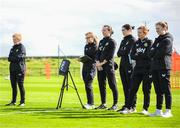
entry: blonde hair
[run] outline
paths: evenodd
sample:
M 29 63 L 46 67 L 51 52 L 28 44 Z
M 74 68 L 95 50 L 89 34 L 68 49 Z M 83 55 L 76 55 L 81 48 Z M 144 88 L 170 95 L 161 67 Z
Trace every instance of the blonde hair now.
M 167 32 L 168 28 L 168 23 L 165 21 L 160 21 L 155 24 L 158 25 L 165 29 Z
M 94 39 L 94 42 L 97 46 L 99 44 L 99 40 L 97 36 L 92 32 L 88 32 L 84 35 L 87 37 L 88 35 Z
M 137 28 L 139 29 L 137 30 L 141 29 L 145 35 L 147 35 L 149 31 L 149 29 L 145 26 L 141 26 Z
M 14 33 L 12 37 L 15 38 L 19 39 L 17 40 L 20 41 L 22 40 L 22 37 L 20 33 Z

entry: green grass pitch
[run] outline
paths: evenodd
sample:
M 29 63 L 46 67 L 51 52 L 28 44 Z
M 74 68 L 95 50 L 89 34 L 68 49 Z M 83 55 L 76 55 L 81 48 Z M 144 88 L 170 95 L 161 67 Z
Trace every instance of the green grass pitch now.
M 19 107 L 15 106 L 13 107 L 9 107 L 3 106 L 11 100 L 11 94 L 10 81 L 4 79 L 4 77 L 0 77 L 0 128 L 51 128 L 55 127 L 60 128 L 115 128 L 180 128 L 180 122 L 179 118 L 180 116 L 180 90 L 176 89 L 172 89 L 173 101 L 172 112 L 174 116 L 171 118 L 166 119 L 161 117 L 149 117 L 142 115 L 139 113 L 142 109 L 142 103 L 143 97 L 141 87 L 139 88 L 137 106 L 137 113 L 133 114 L 123 115 L 116 112 L 105 110 L 86 110 L 81 108 L 79 101 L 76 94 L 74 90 L 70 88 L 68 91 L 65 91 L 62 106 L 62 108 L 58 110 L 55 109 L 56 107 L 62 82 L 63 76 L 51 77 L 50 81 L 43 77 L 33 77 L 27 76 L 25 80 L 26 96 L 26 107 Z M 86 98 L 84 86 L 82 79 L 78 76 L 73 76 L 77 87 L 81 97 L 84 104 L 86 103 Z M 93 84 L 94 89 L 95 101 L 96 106 L 100 104 L 100 98 L 98 86 L 96 77 Z M 117 76 L 117 80 L 119 92 L 119 107 L 123 106 L 124 99 L 122 89 L 122 87 L 119 76 Z M 154 88 L 152 88 L 151 98 L 151 102 L 149 110 L 150 112 L 154 112 L 155 108 L 155 99 Z M 107 84 L 107 104 L 109 108 L 112 104 L 112 94 Z M 18 103 L 19 101 L 19 94 L 18 96 Z
M 54 76 L 48 81 L 45 76 L 39 76 L 39 72 L 33 70 L 39 68 L 44 68 L 44 62 L 49 62 L 54 70 L 51 71 L 56 74 L 58 65 L 57 64 L 57 59 L 27 59 L 28 76 L 25 78 L 26 98 L 26 106 L 21 108 L 16 106 L 14 107 L 7 107 L 3 105 L 10 102 L 11 96 L 11 92 L 10 81 L 5 79 L 8 73 L 8 65 L 7 59 L 0 59 L 0 124 L 0 128 L 51 128 L 55 127 L 60 128 L 180 128 L 180 89 L 172 89 L 173 101 L 172 112 L 174 116 L 171 118 L 167 119 L 160 117 L 150 117 L 139 114 L 142 110 L 143 98 L 142 90 L 141 85 L 138 92 L 137 109 L 137 113 L 133 114 L 123 115 L 116 112 L 104 110 L 88 110 L 82 109 L 75 91 L 71 88 L 67 91 L 65 90 L 62 106 L 62 108 L 58 110 L 55 109 L 56 107 L 63 78 L 62 76 Z M 79 62 L 75 59 L 71 59 L 71 64 L 72 74 L 82 100 L 85 105 L 86 101 L 86 95 L 84 85 L 81 77 L 79 72 Z M 116 71 L 116 75 L 118 88 L 119 92 L 119 101 L 118 106 L 121 107 L 124 102 L 122 87 L 118 71 Z M 100 96 L 96 77 L 93 84 L 94 90 L 95 104 L 97 107 L 100 103 Z M 151 95 L 151 102 L 149 112 L 154 112 L 155 110 L 156 99 L 155 98 L 154 88 L 152 86 Z M 112 94 L 107 84 L 107 104 L 109 108 L 112 104 Z M 116 62 L 119 63 L 119 58 L 115 58 Z M 74 68 L 78 68 L 74 73 Z M 17 98 L 19 103 L 19 93 Z M 165 110 L 164 105 L 163 106 L 163 110 Z

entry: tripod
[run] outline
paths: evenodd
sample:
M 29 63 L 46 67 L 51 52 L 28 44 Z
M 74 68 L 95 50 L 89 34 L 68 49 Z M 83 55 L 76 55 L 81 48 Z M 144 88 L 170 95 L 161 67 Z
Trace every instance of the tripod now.
M 57 109 L 61 108 L 63 97 L 65 87 L 67 91 L 68 89 L 68 87 L 72 87 L 76 92 L 79 100 L 82 107 L 83 109 L 84 107 L 84 106 L 82 102 L 79 94 L 76 86 L 73 79 L 71 74 L 69 70 L 68 70 L 67 74 L 64 75 L 64 77 L 61 89 L 58 101 L 56 109 Z M 68 82 L 68 75 L 69 75 L 71 80 L 73 84 L 73 86 L 70 86 Z

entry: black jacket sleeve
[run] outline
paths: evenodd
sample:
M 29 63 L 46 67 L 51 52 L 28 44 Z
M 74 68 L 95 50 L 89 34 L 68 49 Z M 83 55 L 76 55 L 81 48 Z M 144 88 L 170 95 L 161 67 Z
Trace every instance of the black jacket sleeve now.
M 111 41 L 105 50 L 106 53 L 108 53 L 105 57 L 104 55 L 104 60 L 108 61 L 112 59 L 114 55 L 116 46 L 116 42 L 115 41 Z
M 97 52 L 97 45 L 96 45 L 92 48 L 91 55 L 92 59 L 95 60 Z
M 14 60 L 13 49 L 14 48 L 11 48 L 8 59 L 9 62 L 12 62 Z
M 99 45 L 95 56 L 95 61 L 99 61 L 100 59 L 100 52 Z
M 143 59 L 149 58 L 149 54 L 151 49 L 151 47 L 153 43 L 153 41 L 152 40 L 148 40 L 147 43 L 148 44 L 145 52 L 142 56 Z
M 136 52 L 136 43 L 135 43 L 132 48 L 131 53 L 130 55 L 133 60 L 137 60 L 138 58 L 138 56 Z
M 154 55 L 154 58 L 158 58 L 156 59 L 164 57 L 166 55 L 170 55 L 172 51 L 172 41 L 170 39 L 166 39 L 162 41 L 157 48 L 157 49 Z
M 94 61 L 96 56 L 97 51 L 97 47 L 98 46 L 94 45 L 91 47 L 92 48 L 86 51 L 85 52 L 84 54 L 88 56 Z M 86 50 L 86 45 L 85 48 Z
M 156 38 L 155 40 L 151 47 L 149 51 L 148 56 L 151 58 L 155 55 L 156 49 L 158 42 Z
M 8 59 L 9 62 L 18 62 L 22 61 L 25 57 L 26 55 L 26 51 L 24 46 L 22 44 L 21 47 L 18 48 L 18 52 L 17 53 L 15 52 L 10 52 Z
M 123 48 L 124 50 L 123 45 L 123 41 L 122 41 L 118 50 L 117 55 L 119 57 L 124 55 L 123 52 Z
M 130 39 L 128 44 L 124 46 L 121 46 L 120 44 L 120 47 L 117 54 L 118 57 L 122 56 L 126 56 L 130 53 L 130 49 L 131 50 L 133 45 L 135 41 L 134 39 Z M 122 44 L 122 45 L 124 44 L 120 43 Z

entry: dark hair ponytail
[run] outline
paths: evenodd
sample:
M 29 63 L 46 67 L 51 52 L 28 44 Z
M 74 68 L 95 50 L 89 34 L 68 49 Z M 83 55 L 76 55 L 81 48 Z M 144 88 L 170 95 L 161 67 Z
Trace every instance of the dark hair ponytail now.
M 135 28 L 135 26 L 131 26 L 130 24 L 123 24 L 125 25 L 121 26 L 127 30 L 134 30 Z

